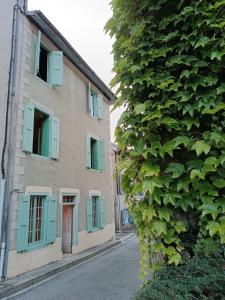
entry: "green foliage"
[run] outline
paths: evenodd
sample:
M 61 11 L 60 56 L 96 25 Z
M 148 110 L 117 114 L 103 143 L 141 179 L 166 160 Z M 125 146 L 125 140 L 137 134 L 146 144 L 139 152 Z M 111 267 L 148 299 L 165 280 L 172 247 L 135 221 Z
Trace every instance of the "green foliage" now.
M 116 105 L 125 105 L 126 109 L 121 117 L 116 130 L 116 135 L 121 157 L 119 168 L 123 173 L 123 189 L 126 194 L 141 243 L 142 259 L 141 263 L 142 275 L 145 275 L 149 260 L 147 256 L 156 257 L 160 252 L 167 263 L 180 264 L 183 250 L 191 252 L 198 238 L 198 232 L 203 226 L 206 233 L 205 239 L 210 236 L 220 239 L 221 243 L 225 243 L 225 168 L 225 103 L 225 1 L 177 0 L 138 0 L 134 1 L 112 0 L 113 17 L 107 22 L 106 29 L 115 40 L 113 47 L 115 77 L 110 84 L 117 88 L 118 99 Z M 137 201 L 137 195 L 141 192 L 145 192 L 142 201 Z M 150 267 L 157 267 L 156 259 L 151 259 Z M 204 221 L 199 225 L 199 219 Z
M 186 259 L 182 265 L 178 266 L 167 266 L 158 271 L 151 282 L 145 284 L 143 288 L 139 290 L 135 298 L 137 300 L 189 300 L 193 299 L 204 300 L 206 299 L 219 300 L 225 299 L 225 268 L 224 270 L 225 260 L 221 254 L 211 254 L 208 256 L 197 256 L 190 259 Z

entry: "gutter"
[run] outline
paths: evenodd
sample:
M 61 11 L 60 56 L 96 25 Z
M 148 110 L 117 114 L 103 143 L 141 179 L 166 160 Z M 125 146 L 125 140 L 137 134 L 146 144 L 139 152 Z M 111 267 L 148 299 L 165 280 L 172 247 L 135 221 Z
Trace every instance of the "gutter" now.
M 108 98 L 112 105 L 115 101 L 116 97 L 113 93 L 107 86 L 98 76 L 84 60 L 72 46 L 64 37 L 55 27 L 45 16 L 40 10 L 34 10 L 36 11 L 31 11 L 27 13 L 28 19 L 33 23 L 53 42 L 64 54 L 83 74 L 104 94 L 106 98 Z

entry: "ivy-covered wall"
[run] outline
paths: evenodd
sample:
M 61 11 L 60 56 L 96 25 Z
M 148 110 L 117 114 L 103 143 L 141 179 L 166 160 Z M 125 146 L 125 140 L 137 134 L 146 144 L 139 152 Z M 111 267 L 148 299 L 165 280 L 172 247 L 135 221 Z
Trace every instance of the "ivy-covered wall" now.
M 112 0 L 113 17 L 107 22 L 106 29 L 115 40 L 113 47 L 115 76 L 111 85 L 116 87 L 118 96 L 117 105 L 126 105 L 126 109 L 119 122 L 116 131 L 117 141 L 121 154 L 120 169 L 124 169 L 123 184 L 141 243 L 142 258 L 141 262 L 143 273 L 148 261 L 148 254 L 153 255 L 161 252 L 169 263 L 179 264 L 182 251 L 188 248 L 188 238 L 194 245 L 199 237 L 216 236 L 225 243 L 225 112 L 225 1 L 190 0 L 138 0 L 132 1 Z M 139 192 L 144 192 L 146 196 L 140 201 L 136 201 Z

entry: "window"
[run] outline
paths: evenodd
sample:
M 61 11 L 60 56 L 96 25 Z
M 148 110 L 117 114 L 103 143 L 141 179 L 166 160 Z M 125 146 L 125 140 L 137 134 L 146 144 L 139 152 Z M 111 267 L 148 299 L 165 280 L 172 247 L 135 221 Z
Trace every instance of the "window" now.
M 37 75 L 40 78 L 44 81 L 47 82 L 48 80 L 48 67 L 49 55 L 49 51 L 47 51 L 41 44 L 40 48 L 39 67 Z
M 64 205 L 71 205 L 76 204 L 76 196 L 72 195 L 64 195 L 62 199 L 64 201 L 62 201 Z
M 19 202 L 18 221 L 17 234 L 16 247 L 17 251 L 23 251 L 35 248 L 55 242 L 56 238 L 56 225 L 57 205 L 57 201 L 53 196 L 36 194 L 38 195 L 24 195 L 20 197 Z
M 36 154 L 48 157 L 49 149 L 49 116 L 46 114 L 36 109 L 34 109 L 34 119 L 33 138 L 33 153 Z
M 87 207 L 87 228 L 88 232 L 92 232 L 104 228 L 104 198 L 99 196 L 93 195 L 88 198 Z
M 92 199 L 92 228 L 98 228 L 98 217 L 99 219 L 98 212 L 98 203 L 99 197 L 97 196 L 93 196 Z
M 90 89 L 90 85 L 89 87 L 88 92 L 88 106 L 89 114 L 93 117 L 101 119 L 103 118 L 103 97 L 100 95 L 98 95 Z
M 52 51 L 48 50 L 46 46 L 44 46 L 41 42 L 41 33 L 39 30 L 36 40 L 35 62 L 35 75 L 37 76 L 44 81 L 52 85 L 62 85 L 63 83 L 63 52 L 61 51 Z
M 27 153 L 32 153 L 46 157 L 54 159 L 59 159 L 59 120 L 51 115 L 48 114 L 35 107 L 32 103 L 26 101 L 24 109 L 24 116 L 23 139 L 23 150 Z
M 88 136 L 87 139 L 87 146 L 86 144 L 87 150 L 86 148 L 87 154 L 86 152 L 87 160 L 87 168 L 98 170 L 104 170 L 105 168 L 105 148 L 104 141 L 98 140 L 92 137 Z
M 43 217 L 43 205 L 44 197 L 42 196 L 31 196 L 30 200 L 29 217 L 29 223 L 28 240 L 28 244 L 31 244 L 36 242 L 41 241 L 42 237 L 43 223 L 42 225 Z

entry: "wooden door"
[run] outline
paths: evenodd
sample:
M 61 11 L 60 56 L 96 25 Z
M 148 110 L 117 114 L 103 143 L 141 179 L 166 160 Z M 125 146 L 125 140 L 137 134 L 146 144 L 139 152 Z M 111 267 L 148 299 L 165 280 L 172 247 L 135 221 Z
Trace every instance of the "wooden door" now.
M 72 251 L 72 226 L 73 210 L 73 206 L 71 205 L 64 205 L 63 208 L 63 216 L 62 225 L 63 223 L 62 230 L 62 249 L 63 253 L 71 253 Z

